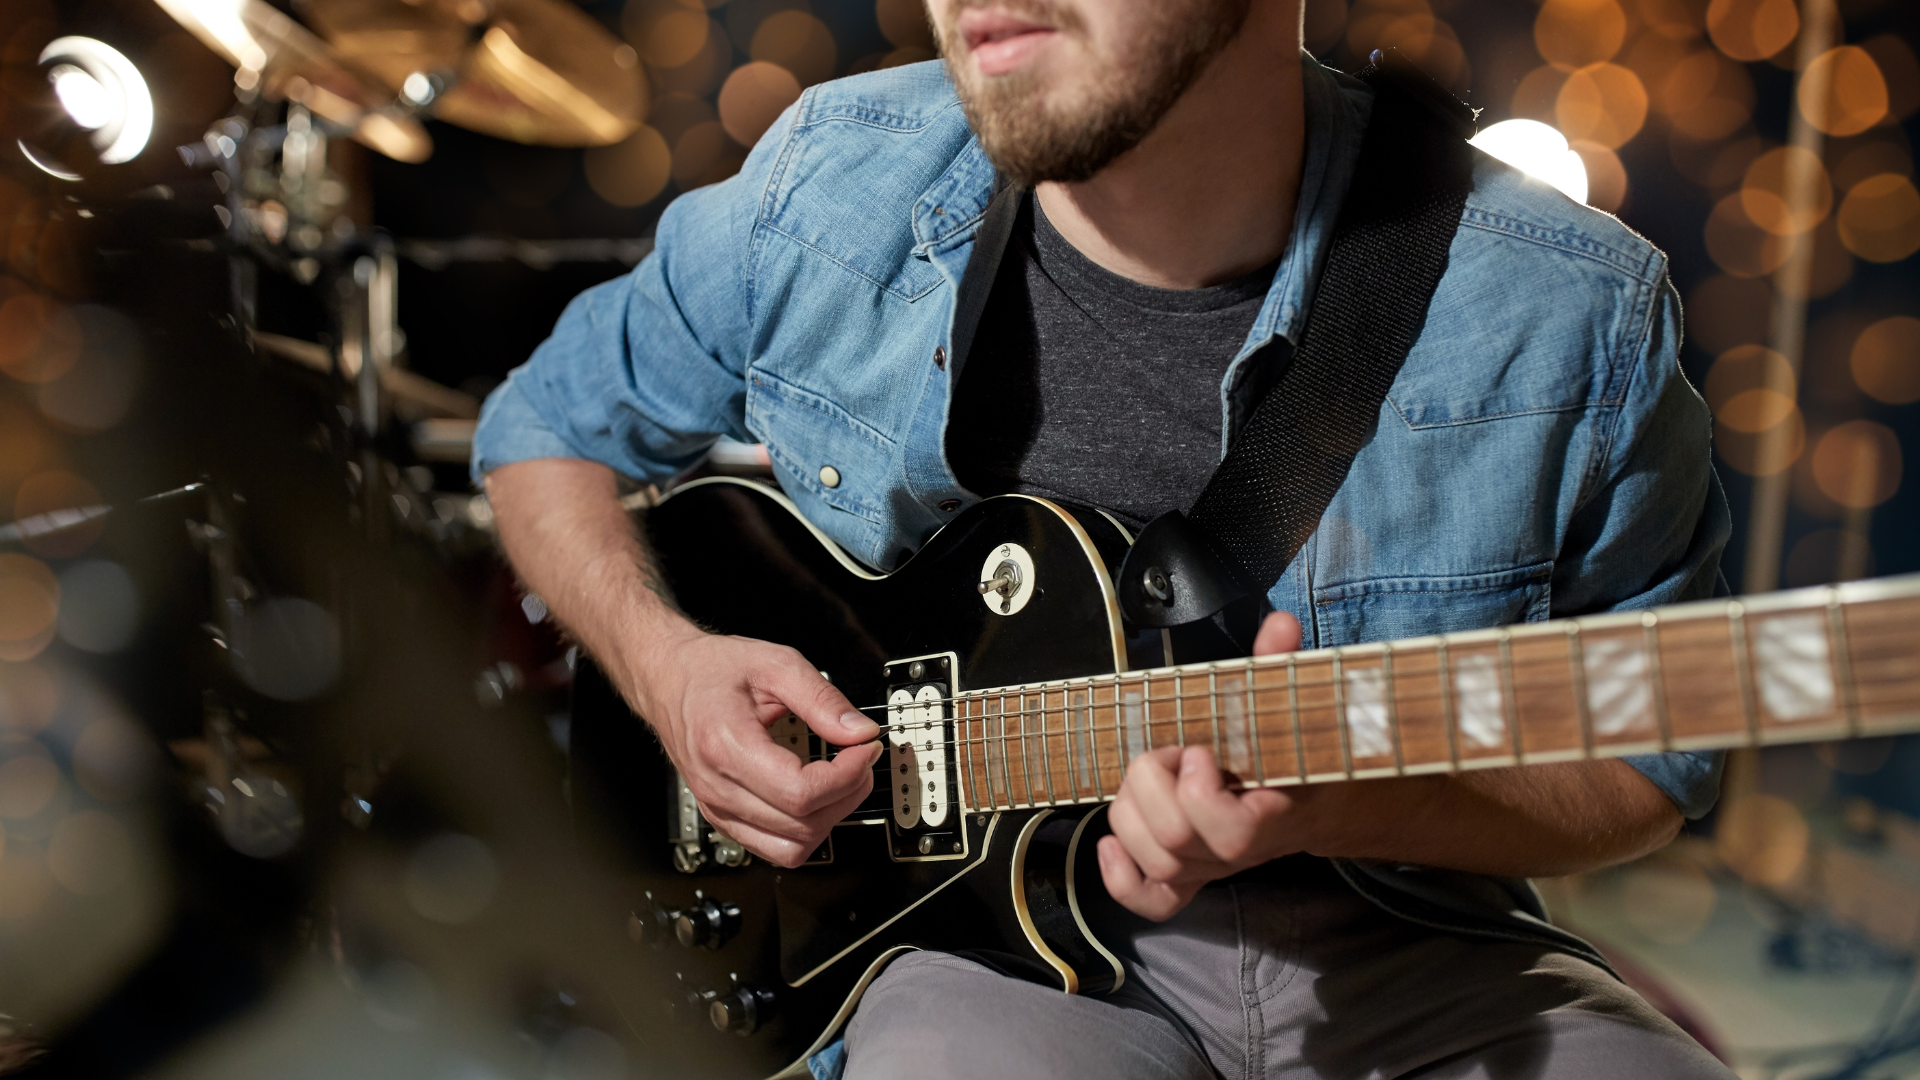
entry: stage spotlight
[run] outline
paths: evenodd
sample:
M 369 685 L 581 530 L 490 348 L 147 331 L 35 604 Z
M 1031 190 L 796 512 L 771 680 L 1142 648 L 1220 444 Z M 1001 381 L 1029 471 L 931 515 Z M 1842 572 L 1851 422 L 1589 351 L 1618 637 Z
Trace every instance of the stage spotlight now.
M 1472 145 L 1522 171 L 1555 187 L 1577 202 L 1585 203 L 1588 195 L 1588 180 L 1584 164 L 1579 154 L 1571 149 L 1565 137 L 1550 125 L 1531 120 L 1513 119 L 1492 125 L 1471 140 Z
M 147 84 L 135 66 L 121 52 L 93 38 L 72 36 L 55 39 L 43 49 L 38 62 L 58 109 L 34 139 L 18 139 L 19 150 L 36 166 L 56 178 L 77 182 L 82 175 L 72 166 L 76 144 L 83 141 L 91 158 L 104 166 L 131 162 L 147 145 L 154 123 L 154 106 Z

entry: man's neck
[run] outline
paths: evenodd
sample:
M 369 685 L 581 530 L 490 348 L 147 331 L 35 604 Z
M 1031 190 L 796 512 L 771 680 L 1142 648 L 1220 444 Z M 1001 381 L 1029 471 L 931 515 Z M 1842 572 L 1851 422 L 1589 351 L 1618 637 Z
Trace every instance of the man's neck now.
M 1281 256 L 1288 241 L 1299 191 L 1305 140 L 1301 61 L 1296 7 L 1289 4 L 1255 3 L 1241 34 L 1217 56 L 1147 138 L 1085 183 L 1040 183 L 1035 193 L 1053 226 L 1080 252 L 1104 269 L 1147 285 L 1180 289 L 1203 288 L 1255 270 Z

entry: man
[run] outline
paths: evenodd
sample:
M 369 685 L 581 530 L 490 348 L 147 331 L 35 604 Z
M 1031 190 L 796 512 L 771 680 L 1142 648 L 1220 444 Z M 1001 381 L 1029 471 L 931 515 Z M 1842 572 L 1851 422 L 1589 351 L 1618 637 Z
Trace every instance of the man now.
M 868 790 L 877 744 L 804 766 L 771 745 L 764 726 L 790 710 L 834 744 L 865 744 L 877 731 L 791 649 L 708 634 L 676 612 L 617 500 L 617 475 L 659 483 L 694 461 L 720 435 L 765 442 L 784 490 L 855 558 L 890 568 L 980 496 L 1019 491 L 1107 509 L 1131 527 L 1191 501 L 1298 341 L 1373 100 L 1368 88 L 1302 57 L 1299 0 L 931 0 L 945 60 L 814 87 L 763 136 L 737 177 L 679 199 L 661 219 L 656 250 L 631 276 L 584 293 L 550 339 L 487 404 L 475 455 L 513 564 L 658 732 L 712 822 L 766 859 L 794 866 Z M 1127 985 L 1109 999 L 1067 997 L 954 956 L 914 953 L 889 966 L 857 1008 L 842 1049 L 814 1063 L 850 1076 L 1724 1077 L 1730 1074 L 1613 978 L 1586 944 L 1549 926 L 1523 877 L 1587 870 L 1655 850 L 1713 802 L 1719 760 L 1690 754 L 1237 794 L 1204 749 L 1161 748 L 1131 765 L 1097 854 L 1109 892 L 1145 920 L 1125 931 Z M 1708 459 L 1706 410 L 1677 370 L 1678 310 L 1661 255 L 1618 223 L 1480 156 L 1472 195 L 1424 329 L 1319 530 L 1272 589 L 1256 652 L 1348 643 L 1702 598 L 1714 591 L 1728 516 Z M 995 195 L 1023 200 L 1002 250 L 981 249 L 980 220 Z

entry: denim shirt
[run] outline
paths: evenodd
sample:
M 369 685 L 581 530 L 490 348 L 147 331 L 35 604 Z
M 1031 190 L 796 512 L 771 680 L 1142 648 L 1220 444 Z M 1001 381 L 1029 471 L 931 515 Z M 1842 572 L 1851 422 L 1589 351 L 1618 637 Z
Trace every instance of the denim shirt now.
M 542 457 L 590 458 L 638 480 L 660 483 L 697 461 L 719 436 L 766 444 L 781 487 L 807 516 L 859 561 L 891 569 L 979 496 L 961 487 L 944 458 L 945 422 L 972 330 L 961 285 L 996 178 L 938 61 L 823 83 L 806 91 L 761 138 L 736 177 L 683 195 L 662 214 L 654 251 L 628 276 L 591 288 L 571 303 L 548 340 L 487 401 L 474 444 L 474 478 L 509 462 Z M 1663 254 L 1623 225 L 1484 155 L 1477 155 L 1473 188 L 1424 327 L 1320 526 L 1267 596 L 1300 619 L 1310 649 L 1702 599 L 1724 591 L 1717 566 L 1731 523 L 1710 459 L 1708 410 L 1679 370 L 1680 311 Z M 1305 59 L 1306 156 L 1292 233 L 1265 302 L 1221 383 L 1222 451 L 1253 410 L 1260 349 L 1278 337 L 1297 343 L 1367 123 L 1370 89 Z M 1518 883 L 1388 865 L 1341 863 L 1356 888 L 1399 913 L 1436 926 L 1553 939 L 1531 890 Z M 1720 755 L 1673 753 L 1627 759 L 1692 818 L 1705 814 L 1718 794 Z M 984 288 L 991 266 L 966 285 Z

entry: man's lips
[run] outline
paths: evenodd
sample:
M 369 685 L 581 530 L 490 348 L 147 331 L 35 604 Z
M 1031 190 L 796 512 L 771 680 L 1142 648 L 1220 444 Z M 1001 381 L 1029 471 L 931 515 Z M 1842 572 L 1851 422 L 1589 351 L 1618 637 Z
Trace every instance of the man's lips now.
M 970 55 L 982 75 L 993 76 L 1006 74 L 1019 66 L 1058 33 L 1053 27 L 1037 24 L 999 10 L 983 10 L 975 8 L 962 13 L 957 25 Z

